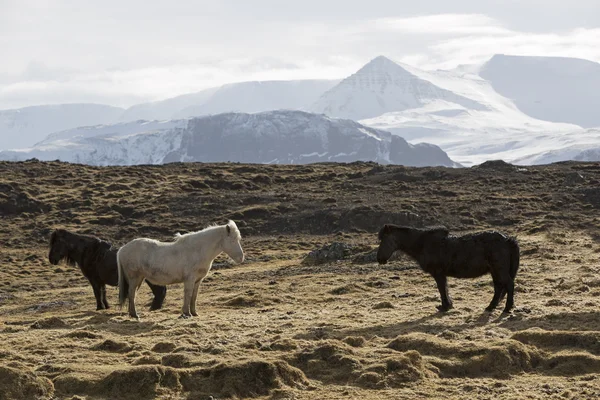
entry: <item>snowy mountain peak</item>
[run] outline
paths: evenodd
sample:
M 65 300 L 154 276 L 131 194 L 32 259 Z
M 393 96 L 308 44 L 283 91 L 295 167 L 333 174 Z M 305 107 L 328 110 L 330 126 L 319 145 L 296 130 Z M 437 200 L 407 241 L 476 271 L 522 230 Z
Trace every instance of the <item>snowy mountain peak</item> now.
M 383 56 L 378 56 L 365 65 L 355 73 L 342 81 L 340 85 L 350 86 L 356 88 L 364 88 L 373 90 L 380 93 L 384 93 L 389 85 L 394 85 L 398 88 L 407 88 L 412 80 L 419 79 L 401 66 L 389 59 Z
M 400 111 L 420 107 L 433 101 L 441 100 L 457 104 L 465 108 L 481 110 L 487 108 L 477 102 L 440 87 L 423 77 L 428 73 L 416 74 L 417 69 L 404 67 L 383 56 L 379 56 L 368 63 L 355 73 L 342 81 L 320 97 L 318 101 L 311 107 L 312 111 L 325 114 L 334 117 L 358 120 L 375 117 L 391 111 Z
M 362 67 L 356 74 L 373 73 L 383 73 L 387 72 L 392 73 L 402 73 L 411 74 L 400 65 L 396 63 L 388 58 L 384 56 L 380 55 L 369 62 Z

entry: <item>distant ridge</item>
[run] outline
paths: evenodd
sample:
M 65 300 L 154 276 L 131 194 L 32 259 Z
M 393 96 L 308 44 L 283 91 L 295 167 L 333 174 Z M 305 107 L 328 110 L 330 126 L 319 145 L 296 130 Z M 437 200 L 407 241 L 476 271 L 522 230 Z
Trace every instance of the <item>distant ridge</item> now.
M 325 116 L 299 111 L 281 110 L 253 114 L 241 113 L 228 113 L 191 119 L 160 122 L 141 121 L 88 128 L 80 128 L 55 134 L 32 148 L 19 151 L 0 151 L 0 159 L 16 161 L 32 158 L 43 160 L 58 160 L 94 165 L 116 165 L 155 164 L 182 161 L 299 164 L 327 162 L 373 161 L 385 164 L 391 163 L 415 166 L 458 166 L 439 147 L 428 144 L 411 145 L 401 138 L 384 131 L 366 127 L 354 121 L 331 119 Z
M 571 123 L 586 127 L 600 127 L 600 63 L 575 58 L 553 57 L 516 56 L 499 54 L 494 56 L 480 68 L 479 75 L 490 82 L 492 86 L 499 94 L 512 100 L 521 111 L 532 117 L 547 121 Z

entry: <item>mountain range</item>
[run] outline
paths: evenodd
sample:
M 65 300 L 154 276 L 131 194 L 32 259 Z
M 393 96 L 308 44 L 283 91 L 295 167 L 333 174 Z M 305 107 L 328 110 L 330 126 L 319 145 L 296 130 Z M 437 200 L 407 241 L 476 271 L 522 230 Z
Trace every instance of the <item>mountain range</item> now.
M 157 134 L 157 122 L 149 123 L 137 120 L 156 120 L 171 127 L 165 131 L 173 132 L 184 123 L 180 119 L 189 119 L 187 126 L 208 120 L 196 117 L 232 112 L 236 113 L 218 121 L 227 121 L 235 114 L 238 121 L 249 117 L 248 113 L 261 113 L 261 124 L 267 124 L 267 118 L 275 118 L 270 124 L 277 127 L 282 119 L 292 124 L 293 129 L 310 137 L 310 127 L 295 123 L 297 119 L 314 123 L 320 118 L 292 117 L 284 113 L 263 113 L 275 109 L 301 110 L 317 114 L 325 114 L 332 125 L 332 118 L 352 119 L 366 126 L 389 132 L 413 144 L 423 142 L 434 144 L 446 152 L 452 160 L 467 166 L 494 159 L 525 164 L 550 162 L 568 159 L 600 160 L 600 143 L 599 138 L 600 114 L 595 112 L 600 102 L 596 93 L 600 93 L 600 64 L 574 58 L 533 57 L 497 55 L 481 65 L 463 66 L 451 71 L 426 71 L 392 61 L 382 56 L 375 58 L 355 73 L 341 81 L 323 80 L 248 82 L 231 84 L 161 101 L 136 105 L 127 110 L 99 105 L 68 105 L 29 107 L 25 109 L 0 111 L 0 149 L 15 147 L 29 147 L 43 138 L 48 138 L 30 149 L 0 153 L 0 158 L 22 159 L 42 148 L 58 146 L 57 136 L 48 134 L 85 125 L 103 124 L 104 126 L 74 130 L 84 135 L 86 147 L 97 145 L 91 137 L 111 137 L 107 132 L 113 131 L 112 140 L 132 140 L 131 134 L 123 135 L 122 130 L 127 126 L 147 138 Z M 300 162 L 296 155 L 279 154 L 272 158 L 281 161 Z M 206 131 L 206 136 L 218 141 L 214 131 Z M 282 138 L 290 139 L 289 129 L 283 129 Z M 269 162 L 261 155 L 256 162 Z M 228 122 L 229 128 L 236 129 L 236 125 Z M 278 141 L 276 134 L 269 139 Z
M 384 164 L 392 163 L 414 166 L 426 166 L 430 165 L 454 167 L 458 166 L 438 146 L 427 144 L 410 145 L 403 139 L 388 132 L 366 127 L 352 120 L 334 119 L 322 115 L 292 110 L 277 110 L 259 113 L 226 113 L 210 116 L 160 122 L 139 121 L 102 126 L 78 128 L 53 134 L 30 149 L 0 152 L 0 159 L 15 161 L 30 158 L 64 161 L 94 165 L 113 165 L 156 164 L 182 161 L 265 163 L 301 164 L 319 162 L 373 161 Z

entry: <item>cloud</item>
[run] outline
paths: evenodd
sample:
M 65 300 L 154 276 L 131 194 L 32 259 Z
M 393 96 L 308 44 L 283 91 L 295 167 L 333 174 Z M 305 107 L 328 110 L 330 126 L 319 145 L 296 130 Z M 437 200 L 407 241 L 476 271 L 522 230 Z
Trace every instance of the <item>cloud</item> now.
M 153 3 L 147 7 L 141 1 L 136 19 L 123 10 L 113 15 L 102 5 L 74 8 L 65 3 L 61 7 L 32 8 L 30 13 L 23 12 L 19 2 L 13 2 L 14 10 L 0 15 L 0 54 L 11 54 L 0 66 L 0 109 L 61 102 L 98 102 L 127 107 L 138 102 L 162 99 L 228 83 L 250 80 L 339 79 L 350 75 L 378 54 L 424 69 L 449 69 L 461 64 L 482 63 L 497 53 L 509 54 L 578 57 L 600 62 L 600 28 L 577 27 L 547 32 L 518 30 L 508 19 L 499 20 L 482 11 L 411 15 L 411 10 L 401 13 L 404 6 L 390 5 L 385 13 L 370 9 L 367 16 L 360 16 L 365 4 L 354 4 L 352 16 L 344 15 L 344 10 L 313 18 L 309 11 L 301 18 L 278 18 L 274 8 L 261 13 L 248 5 L 241 8 L 232 2 L 217 3 L 206 2 L 206 8 L 188 0 L 181 5 L 185 12 Z M 254 19 L 242 14 L 252 8 Z M 446 2 L 436 9 L 453 9 Z M 533 20 L 529 27 L 539 26 Z
M 600 29 L 587 29 L 582 28 L 559 34 L 535 34 L 520 32 L 510 32 L 501 36 L 466 36 L 443 40 L 429 46 L 428 52 L 432 55 L 423 63 L 422 67 L 452 68 L 459 64 L 471 64 L 483 62 L 495 54 L 567 57 L 587 59 L 598 62 L 600 61 Z
M 372 23 L 375 28 L 385 32 L 432 36 L 439 35 L 505 35 L 511 31 L 499 25 L 497 21 L 487 16 L 479 14 L 441 14 L 439 15 L 432 15 L 402 18 L 388 18 L 376 19 Z
M 358 68 L 360 64 L 349 64 L 342 59 L 337 62 L 324 64 L 318 60 L 304 60 L 294 64 L 272 59 L 232 59 L 203 64 L 181 64 L 125 70 L 115 69 L 97 72 L 78 72 L 65 79 L 42 79 L 46 73 L 27 74 L 23 76 L 35 76 L 41 79 L 20 79 L 13 83 L 0 84 L 0 109 L 25 107 L 31 105 L 69 103 L 103 103 L 123 107 L 127 107 L 140 102 L 152 101 L 194 92 L 232 82 L 260 80 L 333 79 L 348 75 Z

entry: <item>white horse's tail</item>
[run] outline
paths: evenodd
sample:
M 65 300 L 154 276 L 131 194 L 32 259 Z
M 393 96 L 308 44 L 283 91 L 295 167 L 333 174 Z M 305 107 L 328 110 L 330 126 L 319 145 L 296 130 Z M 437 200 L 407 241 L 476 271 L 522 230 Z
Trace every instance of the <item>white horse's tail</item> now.
M 117 255 L 118 278 L 119 298 L 119 304 L 121 308 L 126 300 L 128 296 L 128 291 L 129 287 L 127 279 L 124 273 L 122 264 L 120 260 L 121 250 L 124 248 L 122 247 L 118 250 Z

